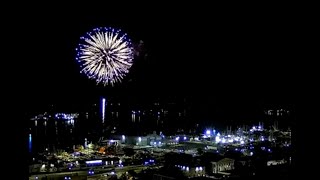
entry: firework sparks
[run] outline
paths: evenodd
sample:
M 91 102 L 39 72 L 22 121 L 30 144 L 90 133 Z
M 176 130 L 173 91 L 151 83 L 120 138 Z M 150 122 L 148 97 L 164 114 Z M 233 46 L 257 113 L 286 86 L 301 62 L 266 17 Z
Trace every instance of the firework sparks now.
M 131 67 L 133 62 L 134 52 L 133 47 L 131 41 L 127 36 L 127 35 L 120 30 L 118 30 L 111 28 L 97 28 L 92 31 L 87 33 L 86 36 L 81 37 L 80 40 L 81 41 L 77 49 L 77 53 L 76 60 L 80 63 L 81 71 L 79 72 L 86 74 L 89 79 L 94 79 L 97 83 L 103 83 L 105 86 L 110 84 L 113 86 L 116 82 L 121 82 L 125 75 L 129 72 L 129 68 Z

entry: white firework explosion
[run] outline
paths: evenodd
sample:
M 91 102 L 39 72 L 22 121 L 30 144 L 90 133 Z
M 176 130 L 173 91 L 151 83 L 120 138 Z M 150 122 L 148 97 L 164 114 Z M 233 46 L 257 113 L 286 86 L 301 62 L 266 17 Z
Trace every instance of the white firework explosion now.
M 80 38 L 80 43 L 77 49 L 77 53 L 76 60 L 80 63 L 81 69 L 80 73 L 84 73 L 91 79 L 95 79 L 97 83 L 103 83 L 105 86 L 111 84 L 112 86 L 117 82 L 121 82 L 124 77 L 128 72 L 133 63 L 134 53 L 133 47 L 130 40 L 125 33 L 122 33 L 122 31 L 111 28 L 95 28 L 92 32 L 88 32 L 86 36 Z

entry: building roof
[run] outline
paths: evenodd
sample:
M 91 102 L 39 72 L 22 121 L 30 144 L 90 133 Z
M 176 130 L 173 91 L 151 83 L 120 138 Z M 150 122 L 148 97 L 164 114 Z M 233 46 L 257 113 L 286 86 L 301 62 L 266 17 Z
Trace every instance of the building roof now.
M 236 161 L 234 159 L 228 158 L 224 158 L 219 161 L 217 162 L 220 163 L 226 163 Z

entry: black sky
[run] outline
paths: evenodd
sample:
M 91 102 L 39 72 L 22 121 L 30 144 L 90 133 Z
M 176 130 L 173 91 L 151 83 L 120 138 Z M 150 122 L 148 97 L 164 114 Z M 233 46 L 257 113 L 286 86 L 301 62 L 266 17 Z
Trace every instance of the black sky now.
M 294 21 L 289 14 L 273 11 L 233 13 L 227 12 L 218 13 L 205 11 L 201 13 L 183 12 L 152 13 L 150 9 L 148 11 L 140 10 L 122 14 L 111 12 L 107 13 L 86 13 L 80 10 L 76 13 L 64 14 L 44 12 L 38 14 L 30 22 L 30 26 L 34 35 L 30 38 L 33 57 L 28 67 L 31 76 L 29 85 L 33 92 L 33 103 L 64 102 L 80 101 L 94 97 L 109 94 L 144 97 L 148 94 L 155 96 L 177 96 L 184 95 L 192 97 L 205 106 L 214 102 L 214 106 L 226 109 L 244 107 L 255 107 L 262 104 L 287 104 L 293 103 L 294 93 L 293 94 L 295 65 L 291 60 L 295 53 L 292 49 L 294 42 Z M 76 47 L 80 36 L 94 28 L 102 26 L 110 26 L 123 29 L 135 41 L 144 40 L 148 55 L 146 59 L 137 59 L 129 76 L 125 79 L 124 83 L 114 88 L 104 88 L 80 75 L 78 67 L 74 59 Z

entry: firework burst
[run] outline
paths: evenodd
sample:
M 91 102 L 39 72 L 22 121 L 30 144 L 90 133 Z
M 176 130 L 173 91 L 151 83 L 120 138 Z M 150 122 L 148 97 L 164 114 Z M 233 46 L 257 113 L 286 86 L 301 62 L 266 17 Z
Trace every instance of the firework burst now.
M 112 28 L 107 28 L 97 28 L 80 38 L 80 42 L 76 50 L 77 52 L 76 59 L 80 64 L 81 70 L 80 72 L 85 74 L 89 77 L 87 78 L 96 80 L 97 84 L 101 83 L 105 85 L 105 86 L 110 84 L 113 86 L 116 82 L 121 82 L 124 77 L 128 72 L 133 63 L 134 53 L 133 47 L 131 41 L 127 36 L 127 35 L 120 30 Z

